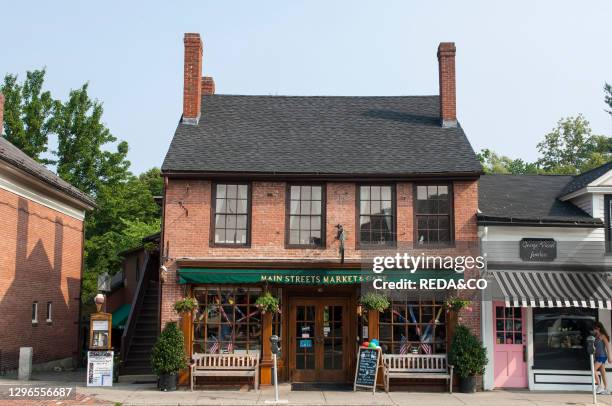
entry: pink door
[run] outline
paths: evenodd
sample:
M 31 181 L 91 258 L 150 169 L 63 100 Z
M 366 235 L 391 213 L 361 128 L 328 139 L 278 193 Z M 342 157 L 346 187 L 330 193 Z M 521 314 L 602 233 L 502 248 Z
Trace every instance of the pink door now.
M 526 348 L 525 309 L 518 307 L 505 307 L 504 302 L 493 302 L 493 309 L 495 341 L 494 350 L 494 383 L 496 388 L 523 388 L 528 387 L 526 357 Z

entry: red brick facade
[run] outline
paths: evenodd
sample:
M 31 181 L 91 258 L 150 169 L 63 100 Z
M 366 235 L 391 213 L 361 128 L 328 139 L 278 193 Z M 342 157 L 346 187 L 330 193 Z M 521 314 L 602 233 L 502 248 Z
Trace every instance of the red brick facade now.
M 210 247 L 211 218 L 211 181 L 194 179 L 170 179 L 167 183 L 164 212 L 164 240 L 162 246 L 166 251 L 163 255 L 170 259 L 165 264 L 170 271 L 167 280 L 162 286 L 161 327 L 168 321 L 179 319 L 171 305 L 184 294 L 183 287 L 176 283 L 176 258 L 259 261 L 264 260 L 301 260 L 305 262 L 317 260 L 339 261 L 338 242 L 335 238 L 335 224 L 343 224 L 346 233 L 345 254 L 346 260 L 359 260 L 362 252 L 356 248 L 356 183 L 326 182 L 327 205 L 326 210 L 326 245 L 324 249 L 298 249 L 285 247 L 285 206 L 286 182 L 251 182 L 252 198 L 251 238 L 250 247 L 236 248 Z M 478 181 L 453 181 L 455 248 L 441 251 L 445 254 L 466 254 L 469 242 L 478 242 L 476 217 L 478 198 Z M 413 182 L 398 182 L 396 186 L 396 205 L 398 249 L 412 246 L 414 237 L 413 222 Z M 462 313 L 463 323 L 469 325 L 476 332 L 480 331 L 479 310 L 474 306 L 472 311 Z
M 83 222 L 67 215 L 0 188 L 0 227 L 4 235 L 0 242 L 0 250 L 3 254 L 0 266 L 0 359 L 0 367 L 4 369 L 16 368 L 18 362 L 19 346 L 33 346 L 34 364 L 77 355 L 79 303 L 83 245 Z M 38 324 L 33 324 L 31 318 L 32 304 L 38 301 Z M 46 319 L 47 302 L 52 302 L 52 320 L 49 324 Z

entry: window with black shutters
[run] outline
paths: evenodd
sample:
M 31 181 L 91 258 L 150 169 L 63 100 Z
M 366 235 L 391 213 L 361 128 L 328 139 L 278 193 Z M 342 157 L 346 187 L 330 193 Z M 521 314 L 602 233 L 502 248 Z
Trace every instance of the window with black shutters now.
M 359 240 L 360 246 L 368 246 L 391 245 L 395 244 L 395 193 L 393 185 L 363 185 L 359 187 L 358 201 L 359 215 Z
M 288 208 L 287 206 L 288 218 L 287 245 L 291 247 L 324 247 L 325 227 L 324 211 L 325 205 L 325 188 L 321 185 L 290 185 L 288 188 Z
M 249 216 L 250 212 L 249 207 L 249 186 L 246 184 L 215 184 L 213 189 L 214 219 L 214 225 L 213 242 L 218 245 L 243 246 L 247 245 L 249 241 Z
M 437 244 L 449 244 L 452 240 L 452 212 L 453 208 L 452 201 L 452 189 L 450 185 L 441 184 L 443 185 L 430 184 L 428 185 L 415 185 L 415 237 L 418 245 Z

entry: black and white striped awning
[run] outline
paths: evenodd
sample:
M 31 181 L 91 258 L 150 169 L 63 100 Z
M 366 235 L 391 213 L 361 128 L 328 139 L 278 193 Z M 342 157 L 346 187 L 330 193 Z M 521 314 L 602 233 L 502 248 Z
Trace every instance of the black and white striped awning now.
M 497 271 L 493 272 L 505 299 L 506 306 L 523 307 L 574 307 L 608 309 L 612 309 L 612 291 L 608 285 L 606 273 L 598 272 L 540 271 Z

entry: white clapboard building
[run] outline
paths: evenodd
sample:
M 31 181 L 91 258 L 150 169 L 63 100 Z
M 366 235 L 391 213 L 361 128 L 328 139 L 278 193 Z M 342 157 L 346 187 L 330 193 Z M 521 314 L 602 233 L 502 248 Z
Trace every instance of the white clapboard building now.
M 488 352 L 489 363 L 484 378 L 485 389 L 502 388 L 528 388 L 534 390 L 590 390 L 590 368 L 585 339 L 591 334 L 594 321 L 601 321 L 610 333 L 611 327 L 612 292 L 611 287 L 612 258 L 611 227 L 612 197 L 612 162 L 577 176 L 513 175 L 486 175 L 481 178 L 479 188 L 479 230 L 483 253 L 487 258 L 486 276 L 490 281 L 488 289 L 483 294 L 482 319 L 483 340 Z

